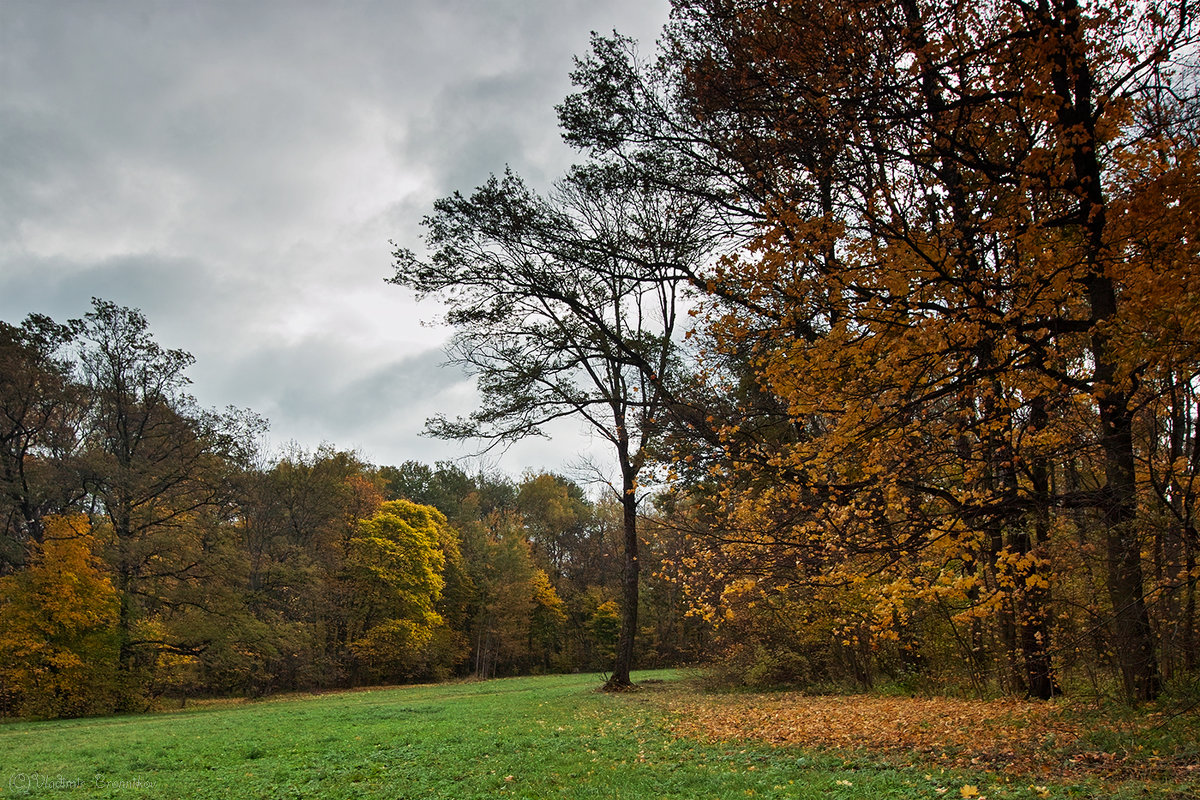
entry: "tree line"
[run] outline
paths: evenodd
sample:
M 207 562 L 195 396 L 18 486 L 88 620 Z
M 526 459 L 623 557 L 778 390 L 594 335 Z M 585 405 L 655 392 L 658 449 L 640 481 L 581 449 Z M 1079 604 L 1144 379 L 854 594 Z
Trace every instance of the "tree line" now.
M 616 501 L 590 499 L 576 483 L 554 474 L 470 474 L 453 464 L 376 466 L 330 446 L 269 457 L 257 445 L 265 422 L 248 411 L 205 411 L 186 393 L 189 354 L 159 346 L 141 312 L 97 299 L 85 317 L 63 323 L 32 314 L 20 326 L 0 322 L 0 554 L 0 712 L 7 715 L 64 716 L 143 708 L 165 699 L 339 687 L 463 676 L 489 677 L 516 673 L 610 669 L 619 631 L 621 511 Z M 679 590 L 658 582 L 638 656 L 649 664 L 695 659 L 703 640 L 702 626 L 684 619 Z

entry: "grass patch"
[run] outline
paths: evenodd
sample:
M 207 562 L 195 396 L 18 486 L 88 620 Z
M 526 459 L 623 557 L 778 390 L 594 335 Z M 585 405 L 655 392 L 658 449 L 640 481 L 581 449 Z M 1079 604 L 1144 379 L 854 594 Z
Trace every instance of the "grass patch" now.
M 639 692 L 613 695 L 596 692 L 599 675 L 558 676 L 372 690 L 204 706 L 174 713 L 0 725 L 0 795 L 4 797 L 189 798 L 551 798 L 890 798 L 986 796 L 992 798 L 1099 796 L 1099 783 L 1085 781 L 1044 786 L 986 770 L 936 769 L 890 764 L 871 755 L 776 746 L 747 739 L 711 740 L 675 733 L 669 703 L 696 692 L 674 673 L 642 673 L 634 679 L 662 680 Z

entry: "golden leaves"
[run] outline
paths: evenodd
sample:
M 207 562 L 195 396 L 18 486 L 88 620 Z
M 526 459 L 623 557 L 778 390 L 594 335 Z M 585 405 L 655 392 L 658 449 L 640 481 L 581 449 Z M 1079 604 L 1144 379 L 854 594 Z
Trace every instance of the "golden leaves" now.
M 7 686 L 20 713 L 32 716 L 66 716 L 107 710 L 112 700 L 117 653 L 118 596 L 109 578 L 101 571 L 99 561 L 92 552 L 94 541 L 89 522 L 83 515 L 46 517 L 44 541 L 34 546 L 31 565 L 25 570 L 0 578 L 0 606 L 3 610 L 4 624 L 0 629 L 0 684 Z

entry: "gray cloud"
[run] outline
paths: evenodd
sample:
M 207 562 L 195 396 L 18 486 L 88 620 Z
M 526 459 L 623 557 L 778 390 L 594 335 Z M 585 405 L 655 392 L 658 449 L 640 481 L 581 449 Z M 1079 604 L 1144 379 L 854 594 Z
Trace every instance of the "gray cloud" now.
M 15 322 L 34 310 L 63 319 L 84 314 L 93 295 L 143 309 L 161 342 L 196 354 L 193 390 L 204 404 L 248 406 L 271 417 L 276 438 L 353 447 L 379 462 L 450 457 L 464 449 L 416 437 L 429 413 L 468 411 L 474 395 L 461 374 L 438 368 L 447 331 L 419 325 L 439 311 L 384 283 L 391 270 L 389 240 L 419 245 L 419 221 L 437 197 L 474 186 L 509 163 L 535 185 L 549 182 L 573 157 L 559 142 L 553 105 L 568 91 L 572 55 L 584 51 L 590 30 L 618 29 L 649 41 L 665 20 L 667 0 L 477 0 L 204 2 L 57 0 L 8 0 L 0 8 L 0 319 Z M 563 455 L 587 447 L 569 424 L 551 448 L 540 443 L 514 448 L 503 462 L 506 467 L 559 466 Z
M 226 372 L 233 382 L 250 388 L 249 398 L 253 407 L 272 408 L 289 421 L 318 427 L 328 434 L 341 430 L 352 433 L 373 427 L 378 420 L 389 419 L 398 414 L 410 416 L 413 409 L 436 404 L 439 396 L 467 383 L 469 378 L 457 370 L 441 366 L 445 356 L 439 348 L 396 359 L 364 371 L 344 361 L 345 343 L 314 339 L 280 348 L 264 348 L 230 364 Z

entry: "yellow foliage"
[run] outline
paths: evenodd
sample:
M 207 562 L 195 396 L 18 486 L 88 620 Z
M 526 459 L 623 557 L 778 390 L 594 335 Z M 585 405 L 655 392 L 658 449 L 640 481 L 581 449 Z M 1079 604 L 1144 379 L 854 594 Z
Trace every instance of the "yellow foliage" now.
M 348 541 L 347 569 L 350 579 L 347 587 L 352 593 L 350 600 L 362 627 L 350 644 L 350 649 L 368 672 L 378 678 L 400 678 L 412 673 L 420 666 L 422 653 L 445 622 L 434 608 L 445 585 L 443 574 L 446 558 L 441 545 L 446 538 L 446 518 L 436 508 L 403 500 L 382 502 L 374 515 L 358 522 L 355 536 Z
M 0 682 L 11 695 L 16 708 L 24 716 L 48 717 L 75 716 L 112 710 L 116 688 L 118 596 L 108 577 L 103 574 L 92 551 L 92 535 L 86 516 L 48 517 L 44 522 L 44 537 L 41 545 L 34 545 L 27 569 L 0 579 L 0 612 L 6 624 L 0 630 Z

